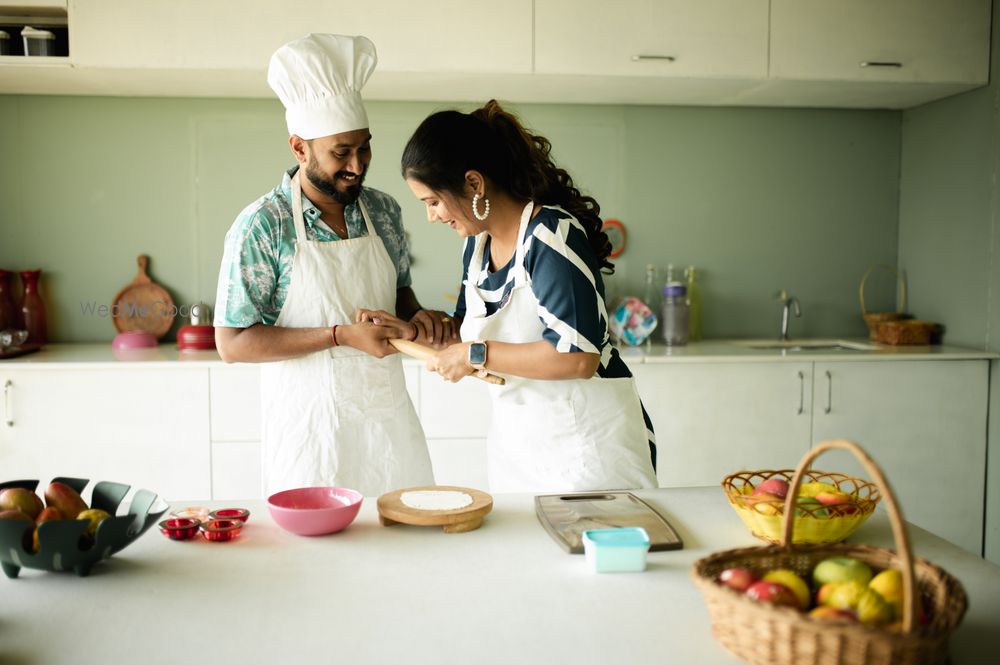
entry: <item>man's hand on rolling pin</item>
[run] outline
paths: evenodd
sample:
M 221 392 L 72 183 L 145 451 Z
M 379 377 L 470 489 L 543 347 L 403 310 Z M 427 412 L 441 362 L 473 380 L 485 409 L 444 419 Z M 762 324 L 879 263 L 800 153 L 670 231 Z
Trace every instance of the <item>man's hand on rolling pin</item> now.
M 346 344 L 376 357 L 381 358 L 398 352 L 387 340 L 392 339 L 412 339 L 416 333 L 414 326 L 382 310 L 371 310 L 359 309 L 356 314 L 356 324 L 336 327 L 338 340 L 343 339 Z
M 460 342 L 451 345 L 437 352 L 435 357 L 427 360 L 426 365 L 429 370 L 437 373 L 450 382 L 457 382 L 477 371 L 468 363 L 469 343 Z
M 420 309 L 411 317 L 410 322 L 417 327 L 418 335 L 415 341 L 431 346 L 437 349 L 442 349 L 449 345 L 459 341 L 457 322 L 444 311 Z

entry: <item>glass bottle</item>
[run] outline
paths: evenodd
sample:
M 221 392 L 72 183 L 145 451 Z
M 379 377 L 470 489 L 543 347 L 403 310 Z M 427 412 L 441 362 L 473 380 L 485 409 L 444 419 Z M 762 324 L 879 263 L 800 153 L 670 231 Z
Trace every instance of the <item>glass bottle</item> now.
M 662 303 L 661 329 L 664 342 L 669 346 L 680 346 L 686 344 L 688 339 L 689 316 L 685 284 L 678 282 L 671 281 L 666 283 L 663 290 L 664 297 Z
M 21 305 L 21 311 L 25 328 L 28 332 L 28 343 L 46 344 L 47 340 L 47 322 L 45 306 L 38 290 L 38 284 L 41 270 L 20 271 L 21 280 L 24 288 Z
M 702 305 L 700 291 L 696 282 L 696 276 L 697 272 L 695 266 L 688 266 L 685 272 L 689 322 L 689 332 L 688 337 L 689 341 L 698 341 L 702 339 Z
M 657 268 L 652 264 L 647 264 L 646 266 L 643 302 L 648 306 L 651 311 L 655 313 L 659 311 L 660 293 L 661 290 L 657 282 Z
M 6 270 L 0 269 L 0 331 L 8 329 L 21 329 L 19 308 L 13 292 L 13 281 L 14 273 Z
M 654 316 L 647 318 L 645 322 L 653 324 L 646 328 L 645 347 L 648 352 L 651 349 L 653 333 L 660 324 L 656 316 L 659 310 L 660 294 L 660 289 L 657 283 L 657 268 L 652 264 L 646 264 L 646 271 L 643 301 Z

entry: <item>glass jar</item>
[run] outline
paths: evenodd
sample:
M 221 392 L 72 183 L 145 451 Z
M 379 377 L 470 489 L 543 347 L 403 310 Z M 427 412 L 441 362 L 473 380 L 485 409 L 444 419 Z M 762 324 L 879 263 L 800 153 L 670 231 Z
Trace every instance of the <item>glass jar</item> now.
M 684 284 L 677 282 L 669 282 L 664 286 L 661 307 L 662 314 L 660 322 L 663 340 L 668 346 L 679 346 L 687 343 L 689 332 L 689 311 L 686 294 L 686 288 Z

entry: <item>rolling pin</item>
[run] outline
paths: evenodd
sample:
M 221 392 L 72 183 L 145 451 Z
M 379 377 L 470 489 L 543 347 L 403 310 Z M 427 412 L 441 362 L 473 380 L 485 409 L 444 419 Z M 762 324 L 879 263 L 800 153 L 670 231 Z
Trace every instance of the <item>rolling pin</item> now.
M 405 354 L 418 359 L 425 360 L 435 355 L 435 351 L 431 348 L 415 342 L 401 339 L 389 339 L 388 341 L 399 351 Z M 485 370 L 474 371 L 472 376 L 492 384 L 499 385 L 505 385 L 505 378 L 490 373 Z

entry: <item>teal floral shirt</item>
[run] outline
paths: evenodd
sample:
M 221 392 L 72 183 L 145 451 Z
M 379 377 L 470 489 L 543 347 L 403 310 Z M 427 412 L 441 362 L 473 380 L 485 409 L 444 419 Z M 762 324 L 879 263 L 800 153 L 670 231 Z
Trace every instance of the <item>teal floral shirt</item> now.
M 285 301 L 290 283 L 296 236 L 291 209 L 291 178 L 297 170 L 297 165 L 286 172 L 279 186 L 247 207 L 239 214 L 226 235 L 217 291 L 214 322 L 216 326 L 245 328 L 258 323 L 274 325 Z M 400 206 L 390 195 L 364 186 L 361 195 L 374 227 L 396 268 L 398 288 L 411 286 L 409 246 L 402 227 Z M 303 214 L 307 238 L 324 242 L 340 240 L 339 236 L 320 221 L 321 212 L 303 194 L 302 199 Z M 367 235 L 367 229 L 358 204 L 351 204 L 344 209 L 349 238 Z

